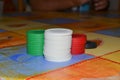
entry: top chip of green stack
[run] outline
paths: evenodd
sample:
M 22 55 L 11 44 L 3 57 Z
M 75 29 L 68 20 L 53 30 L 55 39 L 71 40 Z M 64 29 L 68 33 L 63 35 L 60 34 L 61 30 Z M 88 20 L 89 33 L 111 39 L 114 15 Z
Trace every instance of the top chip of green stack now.
M 42 30 L 31 30 L 27 32 L 27 35 L 29 35 L 33 37 L 37 36 L 41 36 L 39 37 L 44 38 L 44 32 L 46 31 Z

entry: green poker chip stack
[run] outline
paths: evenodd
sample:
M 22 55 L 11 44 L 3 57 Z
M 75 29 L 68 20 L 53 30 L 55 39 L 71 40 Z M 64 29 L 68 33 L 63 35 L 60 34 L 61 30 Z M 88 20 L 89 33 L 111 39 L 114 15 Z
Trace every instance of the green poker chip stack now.
M 31 55 L 40 56 L 44 55 L 43 54 L 44 42 L 44 30 L 31 30 L 27 32 L 27 53 Z

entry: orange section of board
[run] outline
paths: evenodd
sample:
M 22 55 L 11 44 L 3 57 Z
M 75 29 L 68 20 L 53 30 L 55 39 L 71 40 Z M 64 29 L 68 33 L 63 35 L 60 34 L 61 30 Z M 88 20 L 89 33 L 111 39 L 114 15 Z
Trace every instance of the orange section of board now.
M 118 64 L 111 62 L 111 61 L 100 58 L 97 58 L 93 59 L 81 62 L 78 63 L 64 68 L 59 69 L 49 72 L 45 73 L 30 77 L 27 79 L 25 80 L 58 80 L 62 78 L 62 80 L 79 80 L 83 78 L 95 78 L 106 77 L 116 75 L 119 71 L 120 73 L 120 64 Z
M 12 32 L 4 32 L 0 33 L 0 48 L 2 48 L 12 46 L 21 45 L 26 43 L 26 41 L 25 36 Z

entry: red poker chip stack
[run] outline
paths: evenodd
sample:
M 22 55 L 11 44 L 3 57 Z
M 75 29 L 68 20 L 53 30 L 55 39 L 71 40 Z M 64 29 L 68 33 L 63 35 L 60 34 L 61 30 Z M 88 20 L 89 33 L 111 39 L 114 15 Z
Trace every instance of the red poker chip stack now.
M 76 55 L 85 53 L 85 47 L 87 39 L 86 35 L 84 34 L 73 34 L 72 36 L 72 40 L 71 53 L 72 55 Z

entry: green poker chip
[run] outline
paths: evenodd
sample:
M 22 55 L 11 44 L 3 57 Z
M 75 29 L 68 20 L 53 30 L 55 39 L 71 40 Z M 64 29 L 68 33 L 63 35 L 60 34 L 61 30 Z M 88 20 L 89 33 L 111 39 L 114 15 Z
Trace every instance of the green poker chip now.
M 44 40 L 44 30 L 31 30 L 27 32 L 27 53 L 31 55 L 35 55 L 42 56 L 43 54 Z

